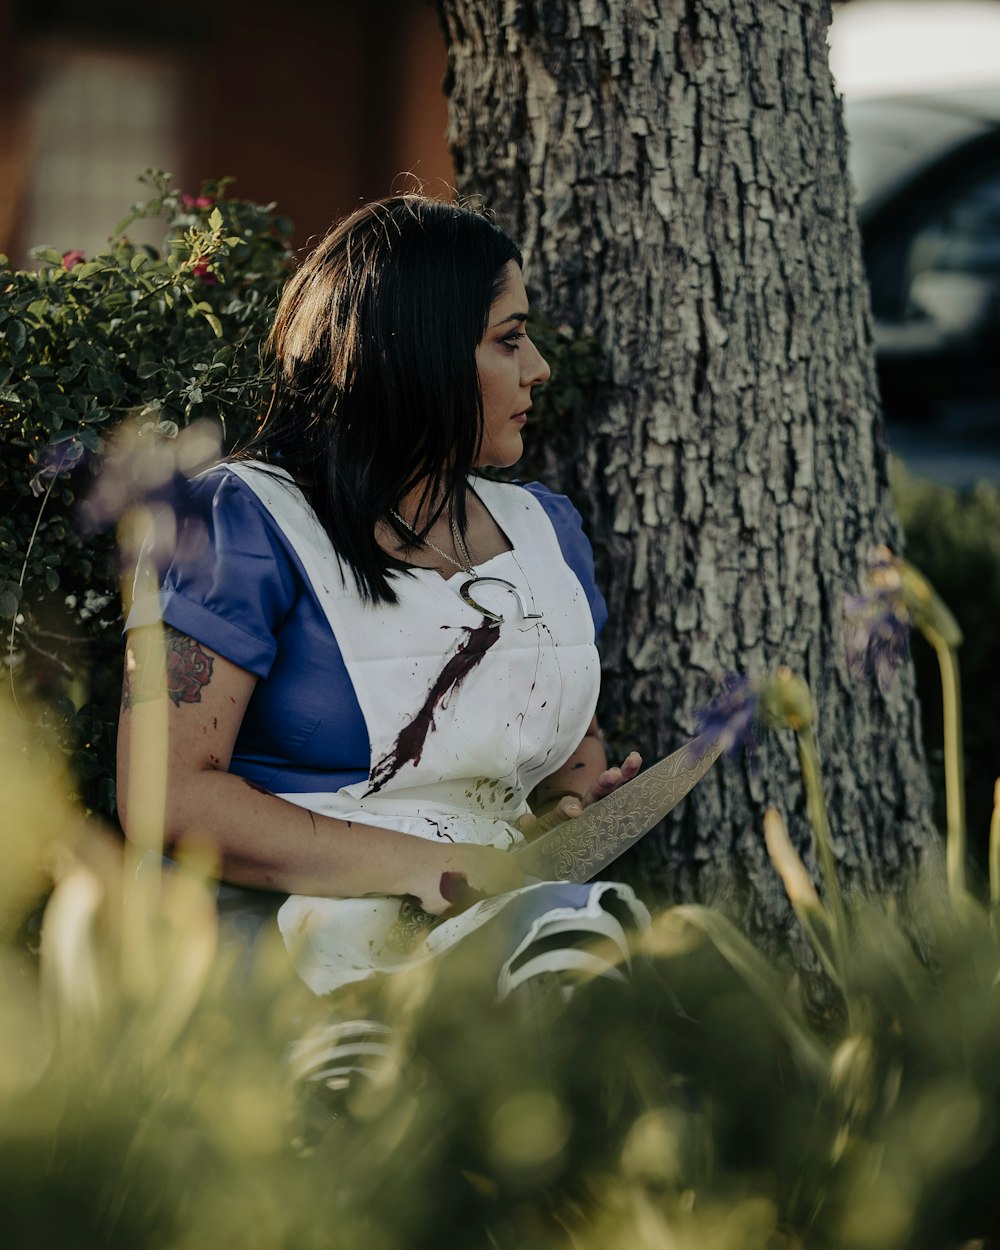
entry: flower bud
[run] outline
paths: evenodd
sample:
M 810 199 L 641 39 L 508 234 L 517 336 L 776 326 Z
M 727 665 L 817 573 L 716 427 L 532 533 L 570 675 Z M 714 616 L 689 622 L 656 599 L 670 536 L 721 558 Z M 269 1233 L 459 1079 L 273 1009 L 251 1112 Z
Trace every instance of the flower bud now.
M 959 647 L 963 641 L 962 631 L 956 619 L 926 578 L 913 566 L 904 561 L 900 561 L 901 592 L 904 603 L 909 611 L 915 626 L 922 631 L 930 628 L 940 635 L 946 645 L 953 649 Z
M 765 717 L 772 725 L 787 727 L 797 731 L 812 725 L 814 718 L 814 709 L 810 690 L 806 682 L 785 665 L 781 665 L 771 678 L 762 683 L 760 694 L 761 704 Z
M 963 640 L 961 629 L 953 615 L 925 576 L 911 564 L 894 553 L 887 545 L 877 545 L 872 551 L 870 560 L 869 583 L 875 589 L 884 593 L 898 593 L 899 599 L 915 626 L 923 632 L 929 628 L 938 633 L 951 649 L 960 646 Z

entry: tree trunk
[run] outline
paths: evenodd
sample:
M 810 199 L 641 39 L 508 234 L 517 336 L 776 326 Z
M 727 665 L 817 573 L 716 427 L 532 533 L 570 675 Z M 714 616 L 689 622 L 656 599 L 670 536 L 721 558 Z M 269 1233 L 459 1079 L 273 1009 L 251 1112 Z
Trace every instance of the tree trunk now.
M 868 296 L 848 175 L 842 114 L 828 65 L 825 0 L 438 0 L 449 48 L 450 139 L 461 193 L 481 196 L 524 247 L 529 289 L 548 319 L 597 338 L 607 358 L 608 380 L 585 415 L 546 438 L 544 479 L 577 502 L 594 543 L 612 618 L 604 637 L 603 720 L 619 743 L 635 744 L 651 761 L 694 733 L 694 710 L 714 698 L 727 671 L 762 676 L 785 662 L 809 681 L 819 709 L 818 731 L 838 860 L 849 889 L 894 889 L 918 854 L 935 843 L 913 684 L 908 665 L 887 697 L 851 681 L 844 662 L 843 594 L 857 589 L 873 542 L 901 545 L 889 495 L 874 370 Z M 788 815 L 794 840 L 815 867 L 791 734 L 768 734 L 757 769 L 727 760 L 615 872 L 678 899 L 746 898 L 744 921 L 756 934 L 788 925 L 789 911 L 762 844 L 762 812 L 771 803 Z

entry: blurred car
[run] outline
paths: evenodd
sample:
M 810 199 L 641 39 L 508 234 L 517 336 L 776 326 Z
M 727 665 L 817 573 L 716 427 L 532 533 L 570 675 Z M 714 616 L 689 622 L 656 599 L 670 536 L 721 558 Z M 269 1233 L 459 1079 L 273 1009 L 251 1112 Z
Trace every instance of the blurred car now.
M 871 288 L 878 370 L 890 446 L 914 473 L 964 488 L 985 477 L 1000 487 L 1000 87 L 844 100 L 851 170 L 857 194 L 865 265 Z

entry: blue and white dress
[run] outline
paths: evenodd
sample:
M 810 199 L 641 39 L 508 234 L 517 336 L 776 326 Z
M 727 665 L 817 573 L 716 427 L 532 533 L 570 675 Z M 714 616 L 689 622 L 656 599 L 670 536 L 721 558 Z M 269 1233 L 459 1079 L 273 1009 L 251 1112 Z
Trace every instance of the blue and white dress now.
M 437 840 L 472 842 L 507 849 L 523 840 L 516 826 L 532 787 L 566 762 L 584 735 L 597 703 L 600 670 L 594 637 L 607 616 L 578 516 L 569 501 L 537 485 L 525 487 L 475 478 L 472 487 L 512 546 L 475 568 L 477 573 L 513 584 L 532 619 L 525 619 L 512 592 L 497 584 L 476 586 L 475 601 L 504 617 L 496 624 L 457 593 L 467 574 L 420 569 L 395 579 L 398 605 L 365 603 L 303 495 L 283 470 L 251 463 L 220 465 L 191 484 L 191 506 L 181 521 L 178 555 L 164 577 L 158 600 L 137 598 L 126 627 L 150 623 L 156 616 L 259 677 L 232 754 L 231 771 L 317 813 Z M 415 942 L 400 899 L 289 897 L 277 920 L 302 978 L 318 994 L 435 956 L 487 921 L 506 925 L 508 955 L 497 975 L 500 995 L 538 971 L 585 968 L 591 956 L 582 947 L 554 954 L 546 941 L 532 960 L 532 945 L 563 931 L 598 933 L 628 950 L 623 925 L 648 923 L 648 913 L 626 886 L 603 882 L 586 885 L 539 883 L 481 902 Z

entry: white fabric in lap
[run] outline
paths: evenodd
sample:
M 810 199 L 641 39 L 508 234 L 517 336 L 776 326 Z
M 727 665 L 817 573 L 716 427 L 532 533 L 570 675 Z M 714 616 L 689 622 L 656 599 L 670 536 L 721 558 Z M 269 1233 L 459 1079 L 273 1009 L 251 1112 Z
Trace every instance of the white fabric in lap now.
M 394 1050 L 388 1042 L 376 1039 L 391 1037 L 392 1030 L 378 1022 L 366 1020 L 336 1023 L 312 1034 L 289 1047 L 288 1061 L 294 1080 L 318 1082 L 337 1088 L 345 1088 L 353 1075 L 371 1077 L 377 1068 L 388 1063 Z
M 567 918 L 555 918 L 554 912 L 549 912 L 543 918 L 538 932 L 532 939 L 532 943 L 536 944 L 550 938 L 564 935 L 585 933 L 589 938 L 602 938 L 614 945 L 618 952 L 620 962 L 628 967 L 630 960 L 630 954 L 628 942 L 624 929 L 618 919 L 609 912 L 605 911 L 588 916 L 582 925 L 579 920 L 579 913 L 575 911 Z M 525 949 L 523 942 L 520 949 Z M 512 958 L 511 963 L 517 963 Z
M 536 976 L 555 973 L 564 982 L 580 982 L 601 977 L 625 984 L 628 980 L 618 967 L 587 951 L 570 947 L 547 951 L 529 960 L 506 978 L 500 993 L 501 998 Z
M 501 972 L 500 997 L 504 996 L 535 976 L 545 973 L 571 974 L 572 981 L 603 977 L 622 982 L 627 980 L 620 967 L 630 968 L 630 953 L 627 935 L 620 922 L 607 911 L 597 915 L 591 915 L 581 924 L 576 912 L 570 919 L 554 919 L 551 915 L 544 918 L 538 933 L 527 946 L 523 942 L 519 949 L 522 953 L 507 960 Z M 562 945 L 533 954 L 533 950 L 548 939 L 572 933 L 578 935 L 582 932 L 593 939 L 604 939 L 604 950 L 611 944 L 615 953 L 613 959 L 601 952 L 599 943 L 596 950 L 572 945 Z

